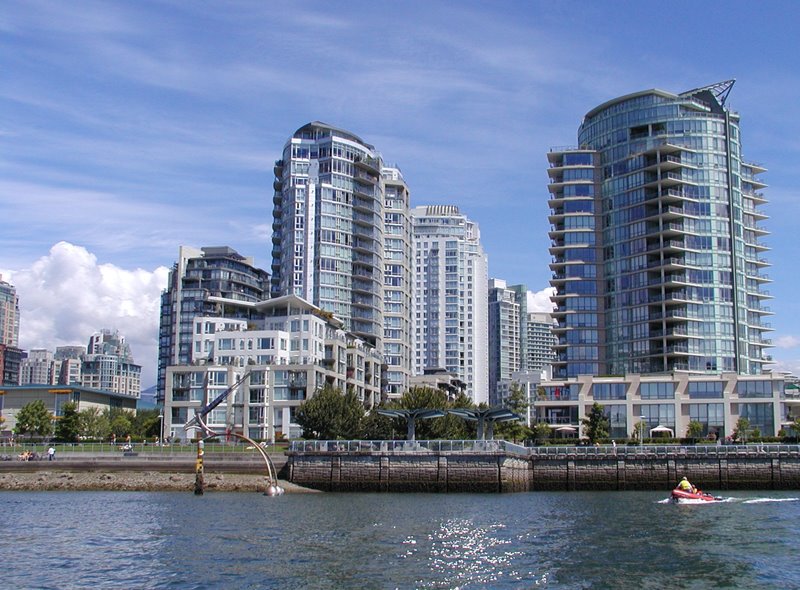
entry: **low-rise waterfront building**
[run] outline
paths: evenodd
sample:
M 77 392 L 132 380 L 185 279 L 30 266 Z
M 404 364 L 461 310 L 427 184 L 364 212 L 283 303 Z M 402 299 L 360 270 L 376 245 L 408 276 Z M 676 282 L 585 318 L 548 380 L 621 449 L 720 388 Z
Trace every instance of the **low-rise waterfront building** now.
M 16 415 L 25 405 L 40 399 L 56 420 L 63 415 L 63 406 L 68 402 L 73 402 L 77 404 L 77 411 L 83 411 L 90 408 L 96 408 L 103 412 L 114 408 L 135 411 L 137 406 L 138 394 L 124 394 L 108 391 L 98 390 L 80 386 L 73 386 L 38 384 L 17 386 L 3 386 L 0 390 L 0 414 L 6 419 L 2 426 L 1 435 L 6 438 L 10 436 L 16 425 Z
M 165 396 L 165 435 L 173 438 L 194 437 L 200 433 L 194 426 L 184 433 L 184 427 L 194 416 L 195 411 L 232 387 L 227 399 L 205 417 L 207 425 L 217 432 L 232 432 L 260 440 L 273 440 L 301 435 L 301 430 L 294 417 L 298 406 L 327 384 L 342 391 L 353 390 L 368 410 L 381 400 L 381 366 L 384 359 L 373 346 L 345 329 L 342 321 L 295 295 L 288 295 L 255 303 L 211 298 L 221 304 L 251 308 L 250 321 L 198 316 L 194 320 L 191 365 L 168 366 Z
M 633 436 L 637 423 L 641 422 L 645 438 L 660 434 L 685 438 L 690 422 L 698 422 L 702 427 L 702 436 L 719 439 L 732 435 L 740 418 L 746 418 L 752 431 L 757 430 L 763 436 L 776 436 L 782 427 L 800 412 L 800 399 L 787 396 L 784 390 L 784 376 L 776 373 L 757 375 L 740 375 L 732 372 L 715 375 L 694 375 L 678 372 L 670 374 L 652 375 L 630 374 L 623 376 L 601 377 L 585 375 L 563 380 L 545 380 L 531 390 L 536 392 L 531 397 L 531 424 L 544 422 L 557 432 L 567 433 L 580 437 L 583 433 L 582 419 L 588 415 L 595 401 L 603 406 L 610 423 L 609 437 L 619 439 Z

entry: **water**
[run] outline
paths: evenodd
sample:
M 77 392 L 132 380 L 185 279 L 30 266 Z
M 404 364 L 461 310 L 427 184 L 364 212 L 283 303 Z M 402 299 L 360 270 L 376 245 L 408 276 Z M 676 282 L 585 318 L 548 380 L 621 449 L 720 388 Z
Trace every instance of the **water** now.
M 800 494 L 779 492 L 730 493 L 730 501 L 697 505 L 676 505 L 661 502 L 667 494 L 647 492 L 535 493 L 496 495 L 350 494 L 293 494 L 272 498 L 253 493 L 209 493 L 199 498 L 188 493 L 96 492 L 1 492 L 0 497 L 2 587 L 29 589 L 117 588 L 134 589 L 293 589 L 386 588 L 456 589 L 501 588 L 525 589 L 800 588 L 800 560 L 795 556 L 800 532 Z

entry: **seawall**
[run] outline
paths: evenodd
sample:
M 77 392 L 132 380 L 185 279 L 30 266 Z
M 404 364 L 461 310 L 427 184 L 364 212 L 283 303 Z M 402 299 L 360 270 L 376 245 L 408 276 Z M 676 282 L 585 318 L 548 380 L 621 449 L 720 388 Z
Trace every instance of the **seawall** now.
M 569 447 L 537 450 L 499 443 L 494 451 L 423 449 L 413 450 L 294 450 L 288 452 L 287 479 L 299 485 L 326 491 L 411 492 L 495 492 L 609 490 L 670 490 L 683 475 L 704 490 L 800 490 L 800 446 L 786 445 L 726 447 L 697 447 L 591 448 Z

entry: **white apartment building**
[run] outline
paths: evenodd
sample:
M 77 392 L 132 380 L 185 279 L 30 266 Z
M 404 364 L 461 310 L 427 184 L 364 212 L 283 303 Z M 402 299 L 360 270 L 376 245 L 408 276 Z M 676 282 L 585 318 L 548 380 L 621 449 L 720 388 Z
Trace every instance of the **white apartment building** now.
M 415 350 L 414 373 L 421 376 L 428 369 L 442 368 L 466 384 L 466 392 L 476 404 L 488 402 L 488 261 L 481 244 L 478 225 L 462 214 L 456 206 L 439 205 L 415 207 L 411 210 L 414 242 L 414 335 Z
M 384 392 L 388 398 L 399 398 L 408 390 L 413 368 L 412 338 L 414 326 L 412 287 L 413 283 L 413 264 L 412 253 L 413 245 L 409 190 L 399 169 L 383 166 L 382 177 L 384 188 L 384 342 L 384 356 L 387 368 L 385 377 L 386 381 Z
M 206 423 L 216 431 L 241 433 L 254 439 L 267 440 L 301 436 L 301 429 L 294 419 L 297 407 L 326 384 L 344 391 L 353 389 L 367 410 L 380 402 L 380 371 L 383 359 L 376 349 L 357 336 L 343 329 L 343 322 L 330 314 L 294 295 L 288 295 L 256 303 L 217 299 L 226 305 L 247 307 L 264 319 L 243 322 L 211 317 L 198 317 L 194 319 L 193 364 L 167 367 L 165 406 L 165 435 L 180 438 L 197 436 L 198 432 L 193 428 L 184 433 L 184 425 L 193 418 L 195 411 L 235 385 L 228 398 L 207 416 Z

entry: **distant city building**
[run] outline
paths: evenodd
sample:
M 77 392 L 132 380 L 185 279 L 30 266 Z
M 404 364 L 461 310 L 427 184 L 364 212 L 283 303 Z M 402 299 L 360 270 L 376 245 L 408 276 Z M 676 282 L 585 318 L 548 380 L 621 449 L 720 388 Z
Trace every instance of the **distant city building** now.
M 408 390 L 413 369 L 413 350 L 412 346 L 414 325 L 413 316 L 413 264 L 412 253 L 413 245 L 409 190 L 399 170 L 392 167 L 384 167 L 381 172 L 384 185 L 385 254 L 384 277 L 384 355 L 387 367 L 384 391 L 389 398 L 398 398 Z
M 0 274 L 0 343 L 9 347 L 18 347 L 20 314 L 19 307 L 19 300 L 14 286 L 9 283 L 2 280 L 2 274 Z
M 77 385 L 81 384 L 82 359 L 86 352 L 86 347 L 78 346 L 62 346 L 56 348 L 55 357 L 59 372 L 58 379 L 58 384 L 73 385 Z
M 53 352 L 43 349 L 32 349 L 27 353 L 27 357 L 22 361 L 20 369 L 20 385 L 38 384 L 52 385 L 58 383 L 59 370 Z
M 539 312 L 528 312 L 528 298 L 532 295 L 525 285 L 506 286 L 506 281 L 499 279 L 491 279 L 489 283 L 489 329 L 490 405 L 494 406 L 503 404 L 505 390 L 499 387 L 500 383 L 512 380 L 512 375 L 521 372 L 533 371 L 538 374 L 553 362 L 555 338 L 552 330 L 553 326 L 550 314 Z
M 764 250 L 761 238 L 768 233 L 761 222 L 767 217 L 759 208 L 767 201 L 760 190 L 766 186 L 758 177 L 766 168 L 744 160 L 739 115 L 725 105 L 734 81 L 727 81 L 678 94 L 650 89 L 611 100 L 587 112 L 578 132 L 579 149 L 553 149 L 549 154 L 551 247 L 557 342 L 555 375 L 560 378 L 590 375 L 675 372 L 761 374 L 771 360 L 767 300 Z
M 192 363 L 192 332 L 195 316 L 218 317 L 231 317 L 237 314 L 245 314 L 237 318 L 247 320 L 248 311 L 234 306 L 228 307 L 217 301 L 211 301 L 212 297 L 248 302 L 262 301 L 269 296 L 269 274 L 265 271 L 255 267 L 253 258 L 245 257 L 228 247 L 205 247 L 200 249 L 180 246 L 178 260 L 170 271 L 167 288 L 162 292 L 159 337 L 158 377 L 156 397 L 159 402 L 163 400 L 167 366 L 186 365 Z
M 298 129 L 284 146 L 282 159 L 276 162 L 273 201 L 272 268 L 271 291 L 273 297 L 294 294 L 341 319 L 348 330 L 381 350 L 384 331 L 384 205 L 381 157 L 374 147 L 350 132 L 319 122 L 311 122 Z
M 489 367 L 489 402 L 491 406 L 499 405 L 499 398 L 497 394 L 497 385 L 499 381 L 510 378 L 513 373 L 520 370 L 522 353 L 521 346 L 521 327 L 524 318 L 521 314 L 519 298 L 516 291 L 509 289 L 505 281 L 498 279 L 490 279 L 488 290 L 488 333 Z
M 17 347 L 0 344 L 0 371 L 2 371 L 2 385 L 18 385 L 20 381 L 20 370 L 22 362 L 25 357 L 25 353 Z
M 443 369 L 465 383 L 467 394 L 477 403 L 488 403 L 489 376 L 488 371 L 488 293 L 487 258 L 481 245 L 479 227 L 453 206 L 439 205 L 418 207 L 411 209 L 413 225 L 414 253 L 415 375 L 423 375 L 426 369 Z
M 384 359 L 371 344 L 344 329 L 343 321 L 292 294 L 259 302 L 232 301 L 214 297 L 210 299 L 226 306 L 240 307 L 255 319 L 246 322 L 199 316 L 194 319 L 193 344 L 197 353 L 194 364 L 167 367 L 165 406 L 165 435 L 175 438 L 190 437 L 197 433 L 193 428 L 184 433 L 184 425 L 194 417 L 194 411 L 231 387 L 235 387 L 223 404 L 209 414 L 206 421 L 213 430 L 240 433 L 255 439 L 271 440 L 301 436 L 301 429 L 294 419 L 297 407 L 327 384 L 342 391 L 353 390 L 367 409 L 379 404 L 381 397 L 380 371 Z
M 133 397 L 138 399 L 141 392 L 141 366 L 135 363 L 128 344 L 118 331 L 103 330 L 90 336 L 86 354 L 82 357 L 81 374 L 81 383 L 83 387 L 95 390 L 117 393 Z
M 553 319 L 551 314 L 546 312 L 527 312 L 526 333 L 527 344 L 523 358 L 527 359 L 523 364 L 523 368 L 530 371 L 537 372 L 547 369 L 551 366 L 555 358 L 555 345 L 557 340 L 553 330 Z

